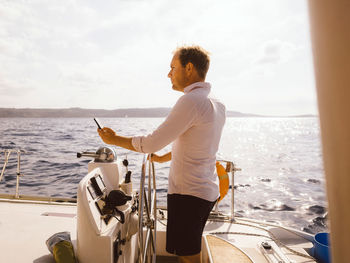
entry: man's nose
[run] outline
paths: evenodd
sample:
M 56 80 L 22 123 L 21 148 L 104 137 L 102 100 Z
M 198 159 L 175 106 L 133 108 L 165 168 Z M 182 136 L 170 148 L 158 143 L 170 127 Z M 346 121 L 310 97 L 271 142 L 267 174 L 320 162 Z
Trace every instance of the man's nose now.
M 168 78 L 171 78 L 171 71 L 169 71 L 168 76 Z

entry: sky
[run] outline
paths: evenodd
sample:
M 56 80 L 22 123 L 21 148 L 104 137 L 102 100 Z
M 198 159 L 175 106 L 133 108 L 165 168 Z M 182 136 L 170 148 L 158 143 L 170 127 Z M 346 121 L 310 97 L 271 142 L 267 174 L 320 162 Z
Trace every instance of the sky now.
M 306 0 L 179 0 L 175 1 L 159 0 L 73 0 L 51 1 L 47 0 L 15 1 L 0 0 L 0 108 L 67 108 L 76 107 L 94 109 L 141 108 L 148 107 L 172 107 L 182 93 L 172 90 L 170 80 L 167 76 L 174 50 L 181 45 L 200 45 L 211 53 L 211 64 L 206 80 L 211 83 L 213 93 L 226 104 L 227 109 L 247 113 L 278 115 L 318 114 L 313 67 L 307 4 Z

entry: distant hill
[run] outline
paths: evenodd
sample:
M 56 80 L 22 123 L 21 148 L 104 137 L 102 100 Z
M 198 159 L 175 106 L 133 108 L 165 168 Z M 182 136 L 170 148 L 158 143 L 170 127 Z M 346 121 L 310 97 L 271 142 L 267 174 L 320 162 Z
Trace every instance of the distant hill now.
M 55 117 L 59 118 L 96 117 L 161 117 L 165 117 L 170 113 L 171 108 L 140 108 L 118 109 L 112 110 L 94 109 L 72 108 L 55 109 L 51 109 L 15 108 L 0 108 L 0 118 L 10 118 L 14 117 L 31 118 L 55 118 Z M 243 113 L 235 111 L 227 111 L 227 117 L 273 117 L 271 116 L 267 116 L 252 114 Z M 314 115 L 303 115 L 302 117 L 314 117 Z M 300 117 L 298 116 L 290 116 L 293 117 Z
M 35 117 L 43 118 L 48 117 L 52 118 L 57 117 L 69 118 L 80 117 L 162 117 L 167 116 L 171 108 L 153 108 L 145 109 L 139 108 L 110 110 L 96 109 L 69 108 L 59 109 L 37 109 L 25 108 L 21 109 L 11 108 L 0 108 L 0 117 L 26 117 L 30 118 Z

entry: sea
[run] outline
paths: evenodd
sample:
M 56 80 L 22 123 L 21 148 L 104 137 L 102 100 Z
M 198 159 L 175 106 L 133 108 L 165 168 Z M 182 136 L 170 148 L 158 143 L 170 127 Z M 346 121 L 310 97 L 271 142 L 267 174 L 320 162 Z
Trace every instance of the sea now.
M 327 231 L 327 203 L 320 137 L 319 119 L 317 117 L 269 118 L 240 117 L 227 119 L 223 132 L 217 158 L 233 161 L 236 167 L 241 168 L 234 176 L 234 210 L 237 215 L 281 224 L 311 233 L 315 233 Z M 19 190 L 21 195 L 27 195 L 77 198 L 76 192 L 79 182 L 87 173 L 89 158 L 77 158 L 77 152 L 88 151 L 95 152 L 99 147 L 106 146 L 99 137 L 93 118 L 0 118 L 0 169 L 2 169 L 5 161 L 4 149 L 20 149 L 24 151 L 21 155 L 21 173 Z M 113 129 L 119 134 L 124 136 L 145 135 L 157 128 L 163 122 L 164 118 L 99 118 L 102 125 Z M 134 187 L 138 190 L 143 154 L 134 152 L 117 147 L 113 147 L 120 159 L 128 159 Z M 0 185 L 0 193 L 14 194 L 16 185 L 17 154 L 12 152 Z M 162 206 L 166 205 L 166 198 L 168 181 L 169 163 L 156 163 L 157 203 Z M 230 214 L 231 192 L 219 203 L 218 209 Z M 171 151 L 171 144 L 158 153 L 161 154 Z

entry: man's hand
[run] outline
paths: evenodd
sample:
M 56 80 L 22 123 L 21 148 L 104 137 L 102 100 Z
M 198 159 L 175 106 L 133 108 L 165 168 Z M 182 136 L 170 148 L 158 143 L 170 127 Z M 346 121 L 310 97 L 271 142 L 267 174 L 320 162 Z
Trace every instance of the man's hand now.
M 102 129 L 97 129 L 99 135 L 103 141 L 107 144 L 115 144 L 116 146 L 116 133 L 111 129 L 107 127 L 103 127 Z
M 167 162 L 171 160 L 171 152 L 170 152 L 166 154 L 161 156 L 158 155 L 153 153 L 151 155 L 151 161 L 160 163 Z
M 136 151 L 132 144 L 132 137 L 124 137 L 116 134 L 111 128 L 105 127 L 101 129 L 97 129 L 98 133 L 101 138 L 106 144 L 110 144 L 114 145 L 127 149 L 134 151 Z

